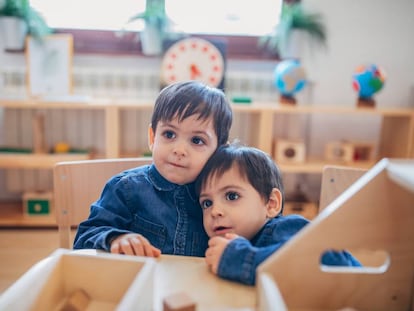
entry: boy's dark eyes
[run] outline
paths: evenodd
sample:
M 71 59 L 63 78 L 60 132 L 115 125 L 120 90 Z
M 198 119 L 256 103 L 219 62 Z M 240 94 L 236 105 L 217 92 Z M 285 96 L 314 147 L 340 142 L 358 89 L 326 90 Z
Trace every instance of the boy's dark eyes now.
M 173 139 L 177 136 L 175 132 L 170 130 L 165 130 L 162 134 L 165 138 L 169 139 Z M 196 145 L 204 145 L 205 143 L 204 139 L 203 139 L 200 137 L 196 136 L 191 138 L 191 142 Z
M 236 200 L 240 197 L 238 193 L 234 192 L 227 192 L 226 195 L 226 200 L 227 200 L 231 201 Z
M 206 209 L 212 206 L 212 201 L 210 200 L 204 200 L 200 202 L 200 204 L 202 208 L 202 209 Z
M 175 133 L 172 131 L 171 131 L 167 130 L 169 131 L 164 131 L 163 134 L 163 136 L 169 139 L 173 138 L 175 137 Z
M 205 144 L 204 140 L 202 138 L 198 137 L 193 137 L 192 139 L 192 143 L 196 144 L 197 145 Z

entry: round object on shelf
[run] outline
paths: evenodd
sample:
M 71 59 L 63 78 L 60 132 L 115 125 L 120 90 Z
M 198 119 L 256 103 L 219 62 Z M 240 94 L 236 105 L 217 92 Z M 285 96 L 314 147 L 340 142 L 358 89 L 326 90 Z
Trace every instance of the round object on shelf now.
M 368 65 L 361 65 L 356 68 L 353 74 L 352 79 L 352 84 L 353 88 L 358 94 L 358 98 L 367 100 L 371 99 L 374 94 L 378 92 L 383 88 L 386 78 L 385 74 L 383 69 L 378 66 L 374 64 Z
M 304 68 L 299 60 L 285 60 L 278 63 L 275 68 L 274 73 L 274 85 L 281 95 L 286 98 L 294 98 L 294 95 L 300 91 L 305 87 L 306 83 L 306 76 Z

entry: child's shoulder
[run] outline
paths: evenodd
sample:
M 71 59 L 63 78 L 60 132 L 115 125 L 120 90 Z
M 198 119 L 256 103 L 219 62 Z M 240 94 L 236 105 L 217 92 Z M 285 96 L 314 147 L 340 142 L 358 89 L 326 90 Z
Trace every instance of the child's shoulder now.
M 118 174 L 112 176 L 110 179 L 111 182 L 118 182 L 122 180 L 135 179 L 146 178 L 148 175 L 150 165 L 145 165 L 141 166 L 128 169 L 118 173 Z
M 280 215 L 270 220 L 268 224 L 269 225 L 275 228 L 286 228 L 299 229 L 303 227 L 309 223 L 309 220 L 300 215 L 296 214 L 291 214 L 289 215 Z

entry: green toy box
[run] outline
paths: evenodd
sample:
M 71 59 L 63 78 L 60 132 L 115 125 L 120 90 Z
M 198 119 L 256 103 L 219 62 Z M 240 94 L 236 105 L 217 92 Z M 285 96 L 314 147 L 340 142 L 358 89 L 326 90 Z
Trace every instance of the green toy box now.
M 52 192 L 27 192 L 23 194 L 23 199 L 24 213 L 29 216 L 36 216 L 38 215 L 43 216 L 47 216 L 51 214 L 53 210 L 53 196 Z

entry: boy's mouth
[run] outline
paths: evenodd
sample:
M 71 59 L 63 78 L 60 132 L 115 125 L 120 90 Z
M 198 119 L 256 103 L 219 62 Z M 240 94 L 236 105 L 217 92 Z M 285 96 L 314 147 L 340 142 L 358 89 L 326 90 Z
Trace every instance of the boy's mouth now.
M 169 165 L 173 166 L 174 167 L 180 168 L 184 168 L 184 166 L 176 163 L 170 162 L 169 161 Z
M 232 227 L 231 229 L 231 227 L 220 226 L 216 226 L 218 227 L 214 227 L 213 231 L 215 234 L 216 235 L 223 235 L 227 233 L 231 232 Z

